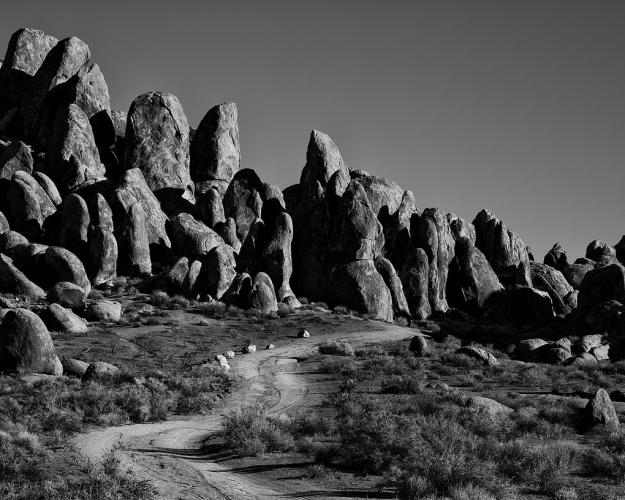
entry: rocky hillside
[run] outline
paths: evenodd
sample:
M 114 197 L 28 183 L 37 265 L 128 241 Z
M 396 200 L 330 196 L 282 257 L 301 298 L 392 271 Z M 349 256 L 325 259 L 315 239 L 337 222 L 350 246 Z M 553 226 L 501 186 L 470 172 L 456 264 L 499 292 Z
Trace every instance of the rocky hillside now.
M 156 91 L 137 96 L 127 112 L 112 110 L 107 84 L 86 43 L 76 37 L 60 40 L 35 29 L 20 29 L 11 36 L 0 73 L 0 292 L 5 296 L 0 338 L 0 369 L 60 374 L 61 368 L 45 326 L 51 322 L 81 324 L 81 315 L 116 317 L 118 305 L 91 299 L 90 291 L 110 287 L 122 276 L 139 277 L 152 289 L 160 288 L 192 299 L 258 309 L 267 314 L 276 311 L 280 302 L 297 309 L 301 297 L 347 307 L 385 321 L 436 318 L 510 326 L 521 332 L 533 331 L 554 340 L 564 337 L 594 335 L 593 345 L 574 356 L 570 344 L 528 340 L 518 351 L 524 358 L 574 362 L 623 357 L 623 305 L 625 297 L 625 237 L 614 247 L 596 240 L 589 244 L 586 256 L 570 263 L 564 249 L 557 243 L 539 264 L 521 238 L 488 210 L 482 210 L 470 223 L 437 207 L 420 210 L 414 194 L 394 182 L 348 167 L 334 141 L 325 133 L 312 130 L 299 183 L 284 189 L 263 182 L 258 172 L 241 166 L 237 105 L 230 101 L 209 109 L 196 130 L 190 127 L 179 100 L 171 93 Z

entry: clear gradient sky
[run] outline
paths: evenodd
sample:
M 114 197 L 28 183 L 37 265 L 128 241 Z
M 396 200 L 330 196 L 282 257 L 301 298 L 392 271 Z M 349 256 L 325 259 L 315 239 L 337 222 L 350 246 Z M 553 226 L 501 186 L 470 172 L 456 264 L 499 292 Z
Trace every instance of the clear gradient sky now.
M 61 38 L 74 35 L 86 41 L 107 80 L 115 109 L 127 110 L 134 97 L 149 90 L 169 90 L 179 97 L 193 127 L 210 107 L 231 98 L 238 102 L 243 166 L 256 169 L 263 180 L 285 187 L 298 181 L 304 162 L 309 132 L 313 127 L 331 134 L 349 165 L 389 178 L 414 191 L 420 209 L 433 206 L 452 211 L 470 221 L 483 206 L 491 209 L 531 246 L 539 260 L 555 241 L 560 241 L 573 258 L 583 255 L 586 244 L 595 237 L 614 244 L 625 232 L 625 1 L 621 0 L 493 0 L 371 1 L 367 0 L 265 1 L 105 1 L 27 0 L 4 6 L 0 18 L 0 35 L 5 47 L 12 32 L 21 27 L 34 27 Z

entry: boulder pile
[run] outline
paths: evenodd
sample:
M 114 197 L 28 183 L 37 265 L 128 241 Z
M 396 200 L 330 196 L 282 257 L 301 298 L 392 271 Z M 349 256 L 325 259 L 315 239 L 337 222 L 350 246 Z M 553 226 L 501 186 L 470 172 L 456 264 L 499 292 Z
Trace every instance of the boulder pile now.
M 60 39 L 27 27 L 12 34 L 0 72 L 0 293 L 23 296 L 40 305 L 47 325 L 79 333 L 87 327 L 77 315 L 104 321 L 119 321 L 121 307 L 106 302 L 92 303 L 90 291 L 110 287 L 119 276 L 149 277 L 158 273 L 169 291 L 196 300 L 215 300 L 273 315 L 283 303 L 292 309 L 301 306 L 298 297 L 346 307 L 380 320 L 437 318 L 459 309 L 475 317 L 521 325 L 563 322 L 574 336 L 603 334 L 612 359 L 625 353 L 623 310 L 625 299 L 624 239 L 614 246 L 595 240 L 588 245 L 586 256 L 569 264 L 565 250 L 557 243 L 545 257 L 544 264 L 536 263 L 523 240 L 490 211 L 482 209 L 471 223 L 439 208 L 418 209 L 415 195 L 394 182 L 348 166 L 335 142 L 324 132 L 312 130 L 299 183 L 282 189 L 262 181 L 257 172 L 242 165 L 237 104 L 229 101 L 210 108 L 196 129 L 191 128 L 179 99 L 168 92 L 150 91 L 135 98 L 127 112 L 112 110 L 108 86 L 86 43 L 75 37 Z M 41 325 L 22 310 L 5 316 L 0 328 L 0 369 L 30 369 L 56 374 L 61 366 Z

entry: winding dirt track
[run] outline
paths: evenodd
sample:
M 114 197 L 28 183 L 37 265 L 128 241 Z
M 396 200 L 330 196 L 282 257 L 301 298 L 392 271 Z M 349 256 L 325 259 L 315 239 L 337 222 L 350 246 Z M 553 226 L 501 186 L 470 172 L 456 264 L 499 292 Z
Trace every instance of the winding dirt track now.
M 305 358 L 316 352 L 318 344 L 329 339 L 346 340 L 356 346 L 372 342 L 403 339 L 417 335 L 418 331 L 375 321 L 375 327 L 366 331 L 344 333 L 337 331 L 307 339 L 294 339 L 288 344 L 275 349 L 237 357 L 231 361 L 232 372 L 248 380 L 228 396 L 220 410 L 209 415 L 179 418 L 160 423 L 132 425 L 95 430 L 75 437 L 73 443 L 79 451 L 94 462 L 100 461 L 107 452 L 116 446 L 122 455 L 124 463 L 132 469 L 137 477 L 152 481 L 159 493 L 159 499 L 228 499 L 309 498 L 293 492 L 283 491 L 283 485 L 270 480 L 236 473 L 218 462 L 228 455 L 227 450 L 210 449 L 206 443 L 221 427 L 223 415 L 257 400 L 265 406 L 269 414 L 286 413 L 293 406 L 306 406 L 307 387 L 298 375 L 285 371 L 297 364 L 297 360 Z M 324 497 L 314 496 L 315 500 Z

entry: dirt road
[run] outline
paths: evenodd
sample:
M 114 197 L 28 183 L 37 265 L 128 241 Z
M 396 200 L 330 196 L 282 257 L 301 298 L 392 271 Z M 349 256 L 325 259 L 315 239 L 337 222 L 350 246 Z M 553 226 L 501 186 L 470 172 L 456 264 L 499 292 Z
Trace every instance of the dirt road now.
M 376 321 L 373 329 L 369 326 L 366 331 L 344 333 L 337 331 L 305 339 L 292 339 L 288 344 L 246 355 L 237 355 L 231 362 L 232 372 L 246 379 L 227 399 L 219 411 L 210 415 L 179 418 L 160 423 L 132 425 L 95 430 L 75 437 L 73 443 L 78 450 L 94 462 L 99 462 L 113 447 L 118 449 L 125 464 L 133 470 L 137 477 L 150 480 L 159 492 L 159 499 L 228 499 L 235 500 L 295 497 L 274 481 L 235 473 L 220 463 L 227 451 L 207 447 L 208 439 L 220 430 L 223 416 L 236 409 L 256 401 L 262 402 L 269 414 L 285 413 L 293 406 L 306 404 L 307 386 L 297 374 L 288 372 L 301 360 L 316 352 L 319 344 L 329 339 L 346 340 L 356 346 L 379 341 L 406 339 L 418 333 L 414 330 Z M 296 498 L 307 498 L 298 494 Z

